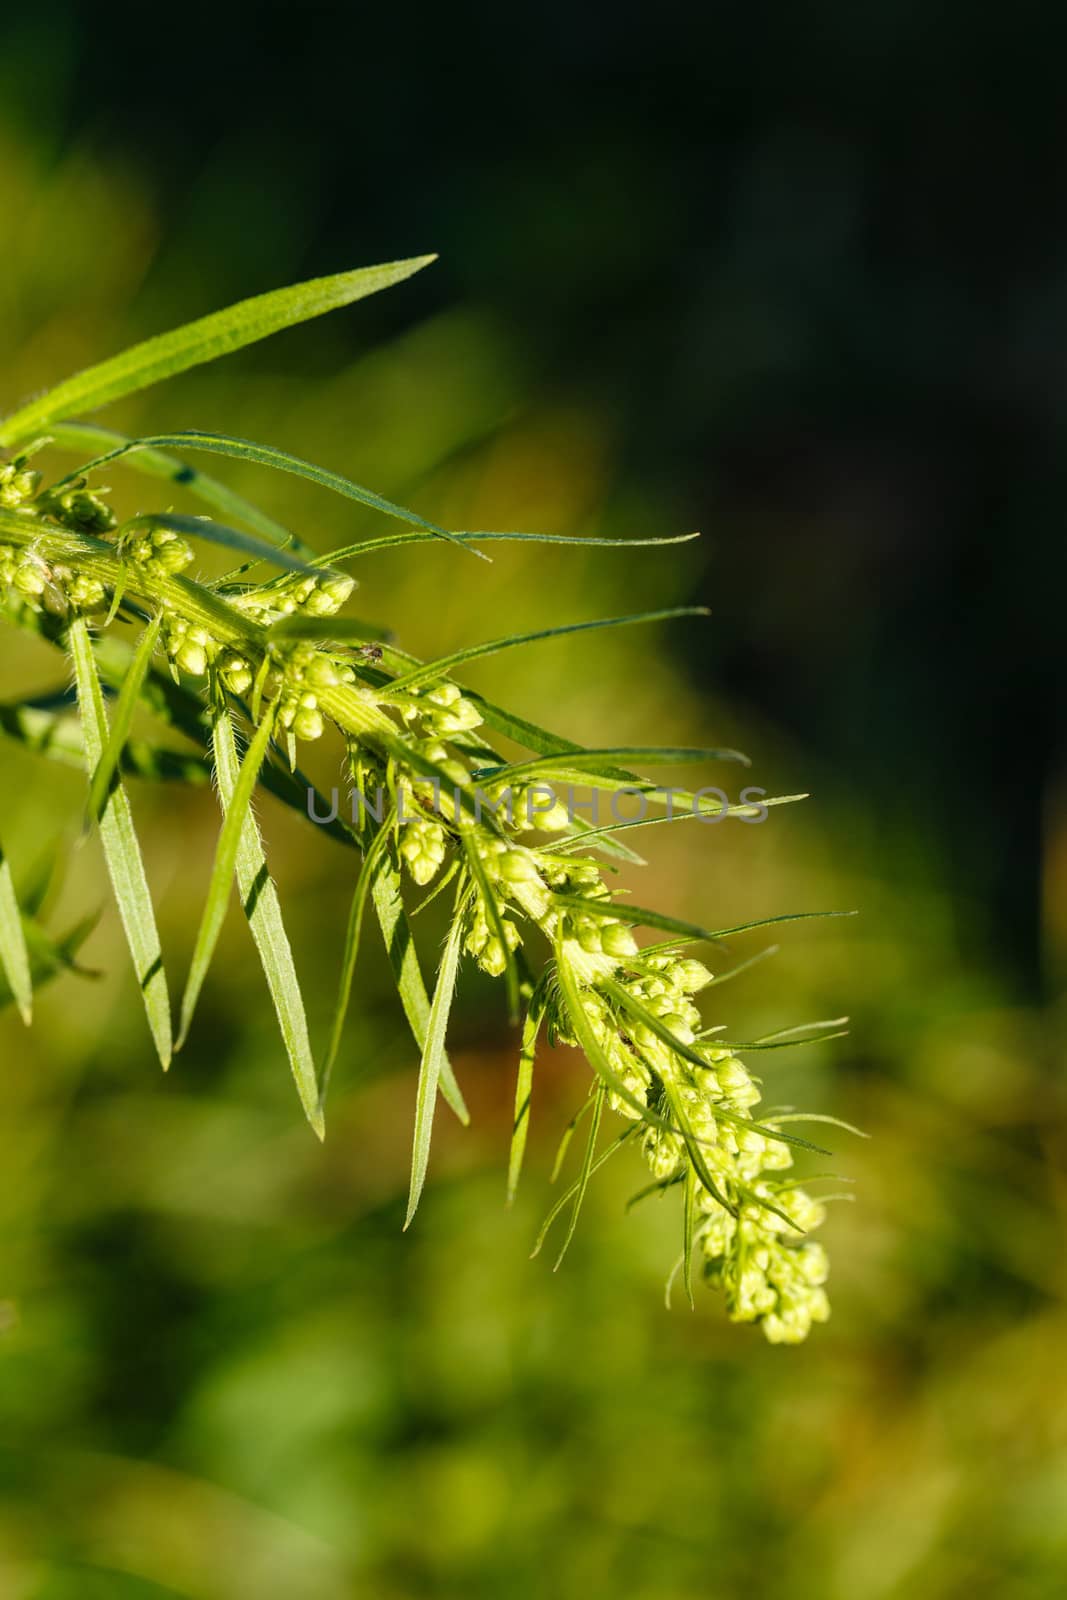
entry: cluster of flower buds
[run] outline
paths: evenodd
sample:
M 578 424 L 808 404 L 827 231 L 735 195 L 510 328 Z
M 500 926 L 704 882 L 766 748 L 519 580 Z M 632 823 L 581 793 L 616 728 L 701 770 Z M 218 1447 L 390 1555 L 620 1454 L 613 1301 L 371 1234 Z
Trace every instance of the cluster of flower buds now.
M 444 682 L 421 690 L 414 690 L 395 701 L 395 706 L 405 724 L 420 736 L 432 740 L 447 739 L 472 730 L 481 724 L 484 719 L 475 704 L 463 696 L 461 689 L 452 682 Z M 470 776 L 464 768 L 463 778 Z
M 692 997 L 713 980 L 705 965 L 672 948 L 640 954 L 626 923 L 605 918 L 600 908 L 610 896 L 593 861 L 540 856 L 545 881 L 553 889 L 598 905 L 586 915 L 569 905 L 564 915 L 562 956 L 579 979 L 584 1009 L 612 1072 L 607 1104 L 621 1116 L 636 1123 L 653 1113 L 641 1136 L 642 1151 L 654 1181 L 665 1186 L 685 1180 L 694 1185 L 698 1221 L 695 1232 L 708 1282 L 722 1288 L 733 1320 L 758 1322 L 770 1342 L 798 1342 L 830 1312 L 824 1286 L 828 1268 L 825 1250 L 806 1236 L 823 1221 L 824 1206 L 778 1175 L 793 1165 L 789 1145 L 753 1123 L 753 1110 L 762 1096 L 745 1066 L 729 1048 L 700 1038 L 701 1018 Z M 659 1027 L 654 1028 L 598 986 L 598 975 L 610 976 Z M 558 1004 L 553 1027 L 566 1039 L 572 1032 Z M 703 1182 L 691 1157 L 694 1143 L 715 1193 Z M 687 1053 L 666 1042 L 667 1032 Z
M 102 495 L 108 491 L 95 492 L 89 489 L 85 478 L 77 478 L 46 490 L 38 495 L 34 509 L 72 531 L 95 535 L 109 532 L 117 526 L 117 517 Z
M 822 1222 L 826 1209 L 801 1190 L 757 1185 L 755 1194 L 788 1214 L 789 1222 L 756 1201 L 743 1203 L 736 1218 L 704 1193 L 699 1202 L 709 1215 L 698 1236 L 706 1261 L 705 1274 L 710 1282 L 723 1288 L 730 1315 L 737 1321 L 758 1321 L 767 1339 L 773 1343 L 799 1343 L 805 1339 L 813 1323 L 826 1322 L 830 1309 L 824 1286 L 828 1273 L 828 1260 L 823 1246 L 794 1230 L 807 1234 Z
M 400 832 L 399 852 L 415 883 L 421 886 L 428 885 L 444 863 L 447 845 L 447 837 L 441 824 L 410 814 L 410 820 L 406 821 Z
M 163 644 L 169 659 L 172 673 L 176 680 L 181 672 L 196 677 L 204 676 L 218 651 L 218 643 L 207 630 L 191 623 L 183 616 L 173 611 L 167 611 L 164 615 L 162 631 Z
M 274 621 L 286 616 L 301 614 L 323 618 L 335 615 L 348 600 L 355 586 L 355 580 L 343 574 L 331 571 L 319 573 L 300 573 L 268 585 L 229 594 L 227 598 L 238 608 L 260 622 Z
M 65 564 L 49 562 L 31 548 L 18 549 L 8 546 L 0 546 L 0 584 L 35 611 L 47 611 L 58 617 L 65 617 L 73 613 L 91 613 L 106 608 L 106 593 L 104 587 L 98 580 L 75 572 Z
M 355 676 L 351 668 L 307 643 L 296 643 L 275 649 L 264 678 L 263 691 L 269 698 L 278 698 L 278 720 L 280 727 L 297 739 L 311 741 L 321 737 L 325 726 L 318 699 L 319 692 L 342 683 L 352 683 Z
M 11 460 L 0 464 L 0 507 L 10 510 L 18 510 L 28 506 L 34 499 L 39 489 L 42 476 L 39 471 L 29 469 L 27 465 L 30 452 L 24 452 Z
M 489 892 L 496 902 L 492 909 L 487 905 L 480 888 L 474 895 L 464 947 L 482 970 L 493 976 L 499 976 L 506 970 L 510 954 L 522 944 L 518 927 L 506 913 L 506 889 L 518 890 L 520 880 L 514 873 L 522 870 L 526 852 L 515 850 L 506 839 L 490 835 L 475 838 L 473 843 L 483 867 Z
M 125 559 L 135 564 L 141 571 L 161 576 L 171 576 L 184 570 L 194 559 L 193 550 L 186 540 L 172 530 L 161 527 L 137 528 L 121 539 L 121 553 Z

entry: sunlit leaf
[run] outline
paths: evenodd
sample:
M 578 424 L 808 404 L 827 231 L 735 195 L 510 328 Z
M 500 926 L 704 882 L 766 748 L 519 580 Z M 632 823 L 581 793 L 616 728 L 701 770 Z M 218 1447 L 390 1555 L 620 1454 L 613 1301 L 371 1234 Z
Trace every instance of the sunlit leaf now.
M 269 468 L 303 479 L 378 512 L 414 525 L 431 537 L 451 543 L 484 560 L 488 558 L 469 543 L 458 538 L 449 531 L 330 470 L 304 460 L 285 451 L 243 439 L 220 434 L 187 431 L 132 440 L 83 465 L 78 473 L 92 471 L 143 448 L 151 450 L 172 449 L 207 452 Z
M 432 1000 L 425 1043 L 419 1070 L 410 1190 L 404 1229 L 409 1227 L 417 1209 L 425 1181 L 445 1038 L 457 976 L 464 930 L 463 906 L 465 897 L 461 887 L 453 919 L 446 941 Z
M 176 1048 L 181 1048 L 188 1035 L 198 998 L 225 919 L 239 852 L 254 790 L 273 730 L 274 713 L 270 709 L 264 715 L 242 760 L 226 809 L 217 845 L 207 894 L 182 1002 L 179 1036 Z M 315 1130 L 321 1134 L 321 1119 Z
M 123 533 L 134 527 L 162 528 L 244 554 L 294 572 L 304 573 L 319 570 L 311 567 L 308 561 L 290 551 L 268 543 L 253 534 L 215 522 L 205 517 L 182 515 L 170 513 L 150 513 L 137 517 L 124 526 Z
M 528 1136 L 534 1068 L 538 1037 L 544 1019 L 549 990 L 550 975 L 546 970 L 529 1000 L 524 1021 L 516 1084 L 512 1133 L 509 1155 L 507 1186 L 507 1204 L 513 1204 L 521 1173 Z
M 469 545 L 491 542 L 525 542 L 579 547 L 596 546 L 619 548 L 634 548 L 682 544 L 700 537 L 698 532 L 669 536 L 628 538 L 618 538 L 505 531 L 479 531 L 475 532 L 453 532 L 452 539 Z M 341 547 L 320 558 L 325 563 L 334 564 L 408 543 L 427 542 L 439 536 L 436 532 L 410 529 L 372 538 Z
M 414 1038 L 421 1052 L 425 1046 L 430 1014 L 430 1001 L 422 975 L 416 945 L 402 899 L 400 871 L 390 850 L 382 858 L 372 886 L 372 898 L 403 1009 Z M 470 1116 L 445 1049 L 441 1055 L 439 1088 L 443 1098 L 464 1125 L 469 1124 Z
M 369 893 L 383 857 L 388 849 L 395 818 L 395 810 L 384 819 L 365 852 L 351 904 L 342 959 L 342 970 L 329 1043 L 323 1065 L 323 1083 L 322 1094 L 324 1098 L 340 1046 L 351 997 L 351 991 L 360 942 L 363 919 Z
M 301 1103 L 312 1127 L 322 1138 L 323 1124 L 318 1083 L 309 1038 L 304 1004 L 275 884 L 270 876 L 255 815 L 250 804 L 246 809 L 237 844 L 235 871 L 240 897 L 260 958 Z M 240 769 L 233 724 L 228 710 L 220 707 L 213 723 L 213 746 L 220 801 L 225 815 L 234 803 Z
M 79 412 L 89 412 L 189 368 L 213 360 L 279 331 L 360 299 L 407 278 L 436 258 L 423 256 L 320 278 L 251 298 L 143 342 L 118 355 L 73 376 L 32 401 L 0 423 L 0 446 L 10 446 L 47 430 L 49 424 Z
M 172 1049 L 170 1004 L 160 942 L 147 881 L 127 796 L 121 781 L 113 784 L 98 819 L 106 862 L 156 1048 L 164 1070 L 169 1065 Z M 91 773 L 99 765 L 108 743 L 109 729 L 87 624 L 80 616 L 71 622 L 68 635 L 82 719 L 84 742 Z
M 531 1260 L 540 1253 L 552 1224 L 565 1208 L 572 1203 L 583 1179 L 579 1178 L 560 1195 L 543 1222 L 531 1253 Z M 600 1154 L 591 1164 L 589 1172 L 585 1177 L 585 1185 L 621 1147 L 631 1139 L 636 1129 L 631 1126 L 622 1131 Z M 590 1106 L 595 1102 L 596 1094 L 590 1098 Z
M 144 682 L 159 635 L 163 612 L 159 612 L 149 623 L 135 652 L 112 713 L 110 732 L 106 747 L 92 775 L 88 806 L 90 816 L 94 821 L 100 816 L 127 743 Z
M 244 524 L 273 545 L 292 548 L 297 554 L 318 560 L 316 553 L 293 533 L 225 484 L 209 476 L 173 455 L 147 447 L 139 440 L 137 451 L 124 462 L 140 473 L 162 479 L 189 493 L 233 521 Z M 95 424 L 62 422 L 48 425 L 53 444 L 62 449 L 81 452 L 95 451 L 100 455 L 114 456 L 135 442 L 125 435 Z
M 707 616 L 709 611 L 701 607 L 677 607 L 553 627 L 473 645 L 422 665 L 398 679 L 391 686 L 392 691 L 404 691 L 447 675 L 461 665 L 525 645 L 573 634 L 662 621 L 685 616 Z
M 582 1165 L 575 1188 L 574 1198 L 563 1242 L 552 1270 L 559 1270 L 574 1234 L 593 1168 L 596 1143 L 600 1127 L 606 1091 L 602 1083 L 597 1088 L 593 1104 L 590 1128 Z

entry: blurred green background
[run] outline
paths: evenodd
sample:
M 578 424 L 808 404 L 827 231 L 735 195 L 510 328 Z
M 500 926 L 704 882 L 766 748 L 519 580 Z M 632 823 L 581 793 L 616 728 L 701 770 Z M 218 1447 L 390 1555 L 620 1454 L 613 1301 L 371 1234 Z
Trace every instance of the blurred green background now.
M 705 535 L 674 552 L 496 548 L 491 568 L 424 546 L 364 563 L 358 607 L 425 655 L 506 631 L 680 600 L 711 604 L 709 625 L 548 645 L 470 672 L 477 687 L 580 740 L 738 742 L 769 791 L 813 793 L 763 827 L 657 831 L 639 882 L 642 902 L 721 924 L 792 910 L 857 906 L 860 919 L 786 929 L 780 954 L 720 993 L 715 1016 L 752 1033 L 849 1010 L 848 1040 L 767 1057 L 767 1096 L 856 1120 L 873 1139 L 832 1141 L 857 1202 L 831 1211 L 833 1320 L 799 1350 L 770 1349 L 702 1293 L 695 1313 L 661 1304 L 678 1223 L 670 1201 L 622 1214 L 640 1164 L 614 1163 L 596 1183 L 564 1269 L 529 1259 L 558 1132 L 582 1097 L 588 1069 L 564 1050 L 542 1057 L 527 1175 L 515 1210 L 502 1207 L 515 1051 L 497 988 L 467 972 L 453 1052 L 475 1119 L 466 1132 L 443 1114 L 418 1224 L 401 1234 L 416 1066 L 382 956 L 369 942 L 324 1148 L 303 1126 L 246 931 L 233 916 L 190 1045 L 164 1080 L 155 1067 L 95 842 L 80 843 L 82 780 L 0 742 L 2 835 L 24 885 L 60 863 L 47 918 L 59 930 L 105 905 L 83 958 L 102 978 L 65 978 L 43 994 L 32 1034 L 0 1015 L 0 1597 L 4 1600 L 261 1600 L 513 1596 L 1029 1597 L 1062 1594 L 1067 1577 L 1063 1047 L 1067 928 L 1067 764 L 1064 746 L 1064 304 L 1062 18 L 1025 2 L 1006 15 L 954 6 L 578 9 L 279 7 L 86 8 L 46 1 L 6 23 L 0 54 L 0 407 L 149 332 L 300 277 L 436 249 L 441 262 L 399 289 L 112 409 L 116 427 L 224 429 L 310 456 L 454 526 Z M 261 814 L 319 1040 L 325 1036 L 354 861 L 268 800 Z M 210 793 L 135 789 L 169 964 L 187 962 L 217 823 Z M 234 470 L 229 477 L 323 549 L 373 525 L 314 490 Z M 63 662 L 0 633 L 0 699 L 54 688 Z

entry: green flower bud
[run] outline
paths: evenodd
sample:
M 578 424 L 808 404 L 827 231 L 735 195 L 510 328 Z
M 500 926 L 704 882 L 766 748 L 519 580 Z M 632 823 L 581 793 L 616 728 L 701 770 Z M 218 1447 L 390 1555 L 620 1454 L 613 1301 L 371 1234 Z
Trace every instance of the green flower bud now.
M 29 599 L 35 600 L 45 591 L 47 575 L 42 566 L 35 558 L 26 558 L 21 561 L 14 574 L 14 586 L 20 594 Z
M 251 689 L 254 679 L 250 662 L 242 654 L 228 647 L 221 652 L 217 662 L 217 670 L 225 688 L 237 695 L 244 695 Z
M 505 881 L 515 884 L 540 883 L 541 879 L 534 859 L 531 854 L 525 851 L 508 851 L 495 863 L 496 869 Z
M 690 958 L 677 961 L 671 970 L 671 981 L 680 992 L 692 994 L 698 992 L 712 981 L 712 974 L 700 961 Z
M 421 886 L 428 884 L 434 877 L 444 861 L 446 850 L 446 837 L 443 830 L 436 824 L 426 821 L 412 821 L 405 826 L 399 846 L 400 852 L 415 882 Z
M 605 953 L 618 958 L 624 959 L 637 953 L 638 947 L 632 931 L 622 924 L 610 923 L 602 928 L 601 937 L 602 947 Z
M 207 670 L 207 653 L 203 644 L 191 637 L 186 637 L 180 641 L 173 655 L 173 659 L 180 670 L 192 676 L 202 676 Z

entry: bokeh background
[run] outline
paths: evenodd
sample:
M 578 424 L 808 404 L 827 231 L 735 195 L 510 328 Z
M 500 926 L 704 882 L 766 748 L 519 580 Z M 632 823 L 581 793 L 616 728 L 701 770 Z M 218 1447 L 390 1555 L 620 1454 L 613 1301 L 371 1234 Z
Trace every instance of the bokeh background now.
M 193 1040 L 166 1080 L 155 1067 L 95 842 L 81 843 L 82 780 L 0 741 L 2 834 L 22 885 L 57 932 L 105 907 L 81 958 L 102 977 L 63 977 L 42 995 L 33 1034 L 0 1013 L 0 1595 L 5 1600 L 269 1600 L 486 1596 L 1010 1597 L 1059 1596 L 1067 1579 L 1063 1047 L 1067 928 L 1067 764 L 1064 743 L 1065 434 L 1062 17 L 1047 6 L 597 7 L 186 7 L 171 13 L 42 3 L 6 22 L 0 54 L 0 406 L 153 331 L 296 278 L 435 249 L 441 262 L 401 288 L 116 407 L 107 420 L 135 431 L 196 426 L 260 438 L 331 465 L 451 525 L 633 534 L 704 530 L 701 542 L 665 552 L 497 548 L 492 568 L 428 547 L 379 555 L 361 568 L 360 608 L 424 655 L 505 631 L 674 601 L 710 604 L 710 624 L 549 645 L 486 665 L 469 681 L 576 739 L 741 743 L 769 791 L 813 794 L 760 828 L 657 830 L 639 880 L 642 901 L 721 925 L 784 911 L 858 907 L 859 919 L 785 929 L 780 953 L 716 995 L 716 1016 L 753 1033 L 848 1010 L 849 1039 L 767 1057 L 768 1096 L 850 1118 L 873 1138 L 832 1140 L 856 1200 L 831 1211 L 833 1320 L 799 1350 L 769 1349 L 703 1292 L 695 1312 L 661 1303 L 679 1222 L 669 1202 L 622 1214 L 641 1170 L 615 1162 L 596 1185 L 564 1269 L 529 1260 L 558 1133 L 583 1095 L 588 1069 L 567 1051 L 543 1056 L 527 1175 L 515 1210 L 502 1206 L 515 1049 L 497 989 L 468 971 L 455 1018 L 454 1057 L 476 1116 L 466 1132 L 443 1114 L 418 1224 L 401 1234 L 416 1063 L 381 956 L 369 941 L 324 1148 L 303 1127 L 245 928 L 232 916 Z M 268 800 L 262 816 L 318 1038 L 326 1031 L 354 861 Z M 134 792 L 171 968 L 188 960 L 216 822 L 210 791 Z M 234 470 L 229 477 L 324 549 L 374 524 L 307 488 Z M 62 661 L 0 636 L 0 699 L 56 688 Z

